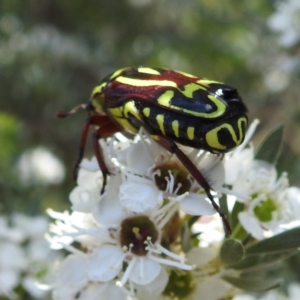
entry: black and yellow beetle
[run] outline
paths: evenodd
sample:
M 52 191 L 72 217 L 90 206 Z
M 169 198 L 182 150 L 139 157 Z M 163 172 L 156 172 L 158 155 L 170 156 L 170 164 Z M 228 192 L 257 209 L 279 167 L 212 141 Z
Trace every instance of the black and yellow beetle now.
M 175 154 L 195 179 L 204 189 L 213 206 L 222 218 L 227 232 L 230 232 L 230 227 L 226 218 L 214 200 L 211 194 L 211 188 L 207 181 L 189 158 L 178 148 L 177 143 L 195 148 L 209 151 L 213 153 L 225 153 L 235 148 L 243 142 L 247 125 L 247 109 L 236 89 L 219 82 L 197 77 L 183 72 L 157 68 L 137 67 L 120 69 L 103 79 L 99 85 L 92 91 L 91 100 L 86 104 L 79 105 L 69 112 L 57 112 L 58 117 L 66 117 L 74 113 L 79 109 L 87 109 L 88 115 L 81 136 L 79 155 L 74 170 L 74 177 L 77 176 L 78 167 L 83 157 L 88 131 L 91 125 L 95 126 L 93 140 L 95 153 L 104 178 L 102 193 L 103 193 L 109 171 L 104 161 L 101 148 L 98 139 L 106 138 L 117 132 L 126 131 L 133 133 L 137 133 L 141 127 L 145 128 L 155 141 L 170 152 Z

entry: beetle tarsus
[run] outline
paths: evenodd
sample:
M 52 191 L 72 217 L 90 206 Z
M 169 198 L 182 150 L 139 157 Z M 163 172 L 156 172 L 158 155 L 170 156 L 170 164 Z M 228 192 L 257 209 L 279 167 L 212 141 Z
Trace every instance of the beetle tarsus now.
M 78 105 L 68 112 L 62 111 L 58 111 L 56 114 L 57 117 L 61 118 L 65 118 L 70 116 L 76 113 L 78 110 L 82 109 L 86 109 L 87 107 L 87 105 L 85 104 L 80 104 Z

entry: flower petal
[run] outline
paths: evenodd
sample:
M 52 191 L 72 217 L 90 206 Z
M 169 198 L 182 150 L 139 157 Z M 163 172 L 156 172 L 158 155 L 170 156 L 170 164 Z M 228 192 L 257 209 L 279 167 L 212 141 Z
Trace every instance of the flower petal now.
M 159 296 L 164 290 L 167 284 L 169 279 L 168 274 L 165 268 L 163 267 L 162 267 L 159 274 L 158 275 L 150 284 L 141 285 L 137 284 L 135 284 L 135 286 L 137 290 L 137 295 L 138 299 L 153 299 L 155 295 L 156 300 Z
M 189 264 L 195 264 L 198 268 L 202 268 L 203 267 L 215 258 L 217 257 L 217 253 L 214 247 L 207 247 L 205 248 L 193 248 L 188 252 L 186 257 Z
M 241 212 L 238 214 L 238 218 L 241 224 L 244 228 L 247 231 L 254 237 L 259 240 L 265 239 L 264 238 L 263 231 L 257 219 L 249 214 L 250 213 L 243 211 L 245 212 Z
M 193 215 L 211 215 L 215 213 L 216 213 L 211 203 L 206 200 L 205 199 L 206 195 L 193 193 L 190 193 L 189 195 L 184 198 L 181 202 L 181 208 L 185 213 Z
M 128 149 L 127 156 L 127 166 L 134 169 L 137 173 L 141 174 L 145 174 L 149 168 L 153 165 L 154 162 L 152 157 L 149 155 L 149 151 L 142 142 L 139 141 L 138 143 L 134 144 Z
M 154 261 L 147 257 L 143 257 L 141 258 L 137 258 L 134 266 L 133 267 L 129 276 L 129 279 L 135 283 L 141 285 L 146 285 L 152 282 L 159 274 L 161 270 L 161 265 L 157 262 Z
M 93 209 L 92 214 L 94 218 L 98 223 L 111 226 L 115 224 L 119 224 L 126 215 L 126 211 L 124 209 L 120 204 L 119 199 L 119 187 L 121 180 L 120 175 L 114 175 L 110 180 L 105 192 L 100 199 Z
M 101 283 L 91 283 L 81 292 L 79 297 L 78 300 L 86 300 L 86 299 L 90 300 L 109 299 L 126 300 L 127 296 L 123 289 L 119 288 L 121 287 L 116 286 L 115 282 L 111 281 L 113 282 Z
M 0 278 L 1 294 L 2 296 L 2 290 L 3 292 L 5 291 L 8 293 L 12 293 L 13 289 L 18 285 L 20 278 L 19 279 L 20 273 L 16 270 L 15 270 L 12 268 L 5 268 L 1 267 L 0 274 Z
M 239 150 L 233 152 L 226 155 L 225 156 L 224 164 L 225 172 L 225 180 L 226 184 L 231 185 L 233 185 L 243 171 L 247 168 L 247 164 L 251 163 L 253 159 L 254 155 L 254 150 L 251 146 L 251 148 L 247 148 L 242 150 L 237 151 Z
M 124 182 L 120 187 L 120 203 L 125 207 L 130 210 L 134 212 L 144 212 L 149 209 L 155 208 L 158 205 L 159 201 L 163 199 L 163 193 L 157 189 L 157 187 L 149 180 L 144 179 L 144 184 L 140 182 L 136 182 L 133 180 Z
M 216 276 L 208 276 L 210 277 L 205 277 L 204 280 L 197 284 L 196 291 L 193 299 L 202 300 L 218 300 L 224 297 L 226 298 L 226 292 L 227 294 L 231 288 L 232 290 L 232 286 L 228 284 L 227 283 Z
M 56 282 L 53 292 L 53 299 L 58 300 L 63 300 L 74 299 L 75 295 L 87 284 L 88 280 L 85 270 L 86 268 L 86 264 L 87 260 L 85 255 L 76 255 L 72 254 L 65 259 L 60 266 L 59 271 Z
M 222 161 L 220 161 L 212 167 L 207 170 L 204 169 L 204 175 L 207 171 L 208 173 L 207 177 L 209 180 L 209 182 L 212 187 L 217 186 L 221 186 L 224 184 L 225 176 L 225 169 L 223 164 Z
M 118 275 L 121 270 L 122 266 L 122 256 L 124 256 L 122 249 L 117 246 L 111 245 L 104 245 L 99 248 L 96 248 L 91 255 L 89 255 L 87 262 L 86 269 L 88 277 L 91 281 L 97 281 L 106 282 L 111 280 Z
M 300 218 L 300 188 L 296 187 L 291 187 L 286 190 L 286 195 L 289 202 L 291 214 L 293 220 L 299 220 Z

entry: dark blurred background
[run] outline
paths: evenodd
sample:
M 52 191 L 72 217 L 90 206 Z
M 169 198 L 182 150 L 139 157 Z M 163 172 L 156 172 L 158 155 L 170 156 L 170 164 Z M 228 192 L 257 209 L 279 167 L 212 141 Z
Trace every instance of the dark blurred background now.
M 31 0 L 27 1 L 1 0 L 0 5 L 0 180 L 1 213 L 8 213 L 16 210 L 31 214 L 43 212 L 48 207 L 60 209 L 69 207 L 68 195 L 74 185 L 71 174 L 72 166 L 77 156 L 77 148 L 85 113 L 81 112 L 66 120 L 56 119 L 56 111 L 72 109 L 76 104 L 87 102 L 93 87 L 106 75 L 120 68 L 141 65 L 176 69 L 224 82 L 238 88 L 249 109 L 250 121 L 258 117 L 261 122 L 255 137 L 256 144 L 277 124 L 284 123 L 285 129 L 283 151 L 277 166 L 279 172 L 287 170 L 292 185 L 299 185 L 300 161 L 300 103 L 299 99 L 300 47 L 300 16 L 300 5 L 295 1 L 266 1 L 256 0 L 248 1 L 184 0 L 128 0 L 124 1 L 102 0 L 72 0 Z M 89 146 L 88 153 L 93 154 Z

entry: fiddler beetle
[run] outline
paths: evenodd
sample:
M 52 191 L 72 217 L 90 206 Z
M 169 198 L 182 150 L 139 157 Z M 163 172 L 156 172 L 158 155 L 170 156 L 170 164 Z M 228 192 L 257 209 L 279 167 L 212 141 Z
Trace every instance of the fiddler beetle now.
M 215 209 L 222 218 L 226 233 L 230 233 L 230 226 L 226 217 L 214 200 L 211 193 L 212 189 L 206 179 L 189 158 L 178 148 L 177 143 L 183 145 L 212 152 L 218 154 L 225 153 L 235 148 L 243 142 L 247 125 L 247 109 L 236 89 L 232 87 L 219 82 L 197 77 L 186 73 L 167 69 L 142 67 L 132 67 L 118 70 L 105 78 L 93 89 L 90 101 L 86 104 L 80 104 L 69 112 L 58 112 L 57 117 L 68 117 L 80 109 L 86 109 L 88 114 L 82 131 L 78 158 L 73 171 L 76 179 L 79 165 L 82 159 L 90 126 L 94 126 L 93 143 L 96 157 L 103 175 L 103 185 L 101 193 L 103 194 L 109 172 L 104 160 L 103 154 L 98 140 L 112 136 L 115 132 L 125 131 L 136 134 L 142 126 L 150 134 L 157 143 L 170 152 L 176 155 L 197 182 L 201 185 Z

